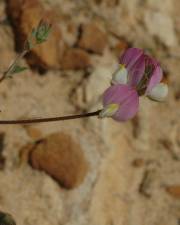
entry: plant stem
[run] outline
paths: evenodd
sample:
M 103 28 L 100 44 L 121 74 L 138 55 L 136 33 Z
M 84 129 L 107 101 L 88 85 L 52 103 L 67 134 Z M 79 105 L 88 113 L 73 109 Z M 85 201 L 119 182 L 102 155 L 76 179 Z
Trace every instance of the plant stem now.
M 20 54 L 19 53 L 13 62 L 8 68 L 4 73 L 3 71 L 3 74 L 1 78 L 0 77 L 0 82 L 1 82 L 6 78 L 13 68 L 19 61 L 21 59 L 25 56 L 28 51 L 29 50 L 23 50 Z
M 96 116 L 98 116 L 101 110 L 98 110 L 93 112 L 82 114 L 77 115 L 73 115 L 58 117 L 50 117 L 46 118 L 32 119 L 13 120 L 0 120 L 0 124 L 4 125 L 21 124 L 29 124 L 38 123 L 53 122 L 58 121 L 71 120 L 81 118 Z

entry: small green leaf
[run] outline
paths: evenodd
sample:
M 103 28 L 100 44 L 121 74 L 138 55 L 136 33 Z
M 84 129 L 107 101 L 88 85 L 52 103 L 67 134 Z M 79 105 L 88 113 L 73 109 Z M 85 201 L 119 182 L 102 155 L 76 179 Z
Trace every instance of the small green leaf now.
M 28 69 L 27 67 L 22 67 L 18 65 L 15 65 L 12 69 L 9 74 L 10 75 L 22 72 Z
M 28 51 L 35 47 L 38 44 L 40 44 L 46 41 L 47 41 L 47 40 L 52 28 L 51 24 L 43 20 L 40 20 L 40 21 L 36 28 L 33 28 L 25 44 L 25 49 L 29 50 Z
M 48 23 L 42 20 L 39 23 L 37 29 L 36 27 L 36 32 L 33 33 L 33 35 L 35 35 L 36 41 L 39 45 L 40 44 L 46 41 L 48 37 L 50 32 L 51 32 L 51 24 Z

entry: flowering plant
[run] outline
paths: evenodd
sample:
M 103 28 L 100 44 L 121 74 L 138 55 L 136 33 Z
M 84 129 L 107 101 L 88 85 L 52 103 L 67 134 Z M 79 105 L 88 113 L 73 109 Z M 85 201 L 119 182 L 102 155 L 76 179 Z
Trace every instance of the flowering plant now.
M 112 77 L 111 86 L 104 92 L 103 97 L 103 109 L 88 113 L 77 115 L 44 118 L 36 119 L 14 120 L 0 120 L 0 124 L 22 124 L 33 123 L 48 122 L 81 118 L 94 116 L 98 116 L 100 118 L 111 117 L 117 121 L 125 121 L 134 117 L 138 110 L 139 104 L 139 97 L 144 95 L 148 97 L 153 100 L 160 101 L 164 100 L 168 93 L 168 87 L 165 83 L 161 82 L 163 76 L 162 74 L 162 70 L 158 62 L 153 58 L 145 54 L 142 49 L 134 48 L 128 48 L 120 58 L 119 63 L 119 68 L 113 73 Z M 20 59 L 25 56 L 25 54 L 38 44 L 40 44 L 47 40 L 49 34 L 51 30 L 51 25 L 50 25 L 44 21 L 40 21 L 37 28 L 33 29 L 28 39 L 25 43 L 23 51 L 17 57 L 14 61 L 4 73 L 0 79 L 0 83 L 7 77 L 25 70 L 27 67 L 22 67 L 18 65 Z

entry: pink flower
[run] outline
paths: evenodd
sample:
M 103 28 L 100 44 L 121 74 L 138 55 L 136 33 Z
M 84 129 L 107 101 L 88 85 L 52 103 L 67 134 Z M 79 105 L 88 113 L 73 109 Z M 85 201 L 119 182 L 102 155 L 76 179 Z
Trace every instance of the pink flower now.
M 139 102 L 139 97 L 143 95 L 147 96 L 152 99 L 158 101 L 163 101 L 167 95 L 168 91 L 167 85 L 163 83 L 160 83 L 162 79 L 162 70 L 159 64 L 156 60 L 149 56 L 144 53 L 141 49 L 135 48 L 130 48 L 124 52 L 124 53 L 120 58 L 120 65 L 113 75 L 112 82 L 112 86 L 105 91 L 103 95 L 103 110 L 100 112 L 99 117 L 111 117 L 118 121 L 125 121 L 134 117 L 138 110 Z

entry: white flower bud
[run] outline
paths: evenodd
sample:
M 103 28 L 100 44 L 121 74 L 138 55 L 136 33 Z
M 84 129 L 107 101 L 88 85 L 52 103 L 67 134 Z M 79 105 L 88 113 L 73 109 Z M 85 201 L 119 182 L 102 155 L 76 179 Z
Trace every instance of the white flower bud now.
M 149 92 L 147 96 L 151 99 L 157 101 L 164 101 L 168 94 L 168 85 L 164 83 L 160 83 L 158 84 Z
M 128 80 L 128 72 L 127 70 L 123 64 L 120 64 L 119 68 L 113 73 L 112 78 L 112 84 L 127 84 Z

